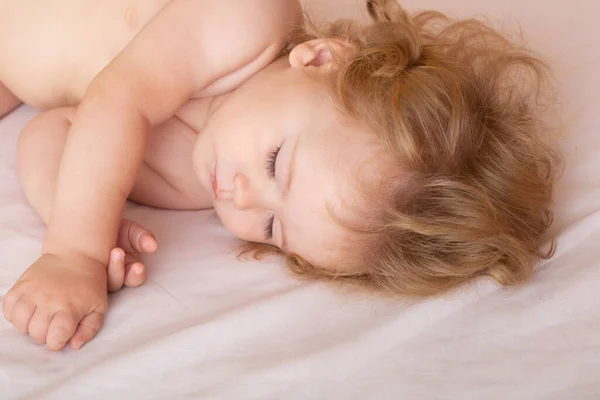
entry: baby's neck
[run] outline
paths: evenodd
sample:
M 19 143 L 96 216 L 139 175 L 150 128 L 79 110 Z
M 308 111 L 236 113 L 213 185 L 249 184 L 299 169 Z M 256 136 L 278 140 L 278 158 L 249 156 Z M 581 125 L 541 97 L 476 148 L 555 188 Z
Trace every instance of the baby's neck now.
M 287 69 L 291 67 L 290 66 L 287 56 L 281 56 L 266 67 L 247 80 L 259 79 L 263 79 L 268 76 L 274 74 L 278 74 Z M 234 96 L 237 91 L 249 81 L 247 81 L 229 91 L 221 94 L 215 95 L 210 101 L 207 112 L 207 117 L 210 118 L 217 109 L 230 97 Z

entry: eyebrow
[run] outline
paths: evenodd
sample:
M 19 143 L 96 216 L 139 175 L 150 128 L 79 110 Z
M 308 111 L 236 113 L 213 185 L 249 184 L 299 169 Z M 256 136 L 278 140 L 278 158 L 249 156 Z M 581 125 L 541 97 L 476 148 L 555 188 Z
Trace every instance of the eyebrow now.
M 289 193 L 292 183 L 294 176 L 294 163 L 297 150 L 298 146 L 298 138 L 294 143 L 294 147 L 289 158 L 290 160 L 288 165 L 286 178 L 284 186 L 282 192 L 282 198 L 286 199 Z M 285 232 L 285 228 L 284 223 L 282 218 L 280 216 L 279 220 L 281 225 L 281 238 L 282 244 L 281 249 L 287 252 L 287 242 Z

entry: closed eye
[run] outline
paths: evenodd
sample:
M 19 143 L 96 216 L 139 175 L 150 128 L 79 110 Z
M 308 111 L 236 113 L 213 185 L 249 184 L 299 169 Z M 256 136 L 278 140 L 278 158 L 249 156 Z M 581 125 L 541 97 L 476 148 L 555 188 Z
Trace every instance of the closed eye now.
M 268 154 L 266 167 L 269 178 L 272 179 L 275 177 L 276 169 L 275 170 L 276 166 L 277 157 L 281 149 L 281 145 L 275 148 Z
M 266 225 L 264 231 L 265 240 L 269 240 L 272 239 L 273 235 L 273 228 L 275 215 L 272 215 L 271 216 L 268 220 Z

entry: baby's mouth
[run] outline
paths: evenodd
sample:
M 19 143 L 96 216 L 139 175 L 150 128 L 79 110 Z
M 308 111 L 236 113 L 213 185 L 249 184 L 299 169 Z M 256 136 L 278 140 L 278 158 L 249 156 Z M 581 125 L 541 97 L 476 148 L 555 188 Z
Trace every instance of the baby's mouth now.
M 210 179 L 213 191 L 213 193 L 216 200 L 218 197 L 218 183 L 216 175 L 216 166 L 215 166 L 210 174 Z

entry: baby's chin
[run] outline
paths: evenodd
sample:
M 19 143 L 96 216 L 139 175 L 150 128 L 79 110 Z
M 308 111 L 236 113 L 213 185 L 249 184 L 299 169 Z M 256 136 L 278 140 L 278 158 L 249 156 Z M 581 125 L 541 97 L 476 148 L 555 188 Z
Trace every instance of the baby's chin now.
M 235 223 L 235 216 L 231 215 L 231 213 L 226 211 L 226 207 L 223 203 L 217 200 L 212 199 L 212 207 L 214 210 L 216 215 L 220 222 L 226 230 L 238 239 L 248 241 L 252 241 L 252 239 L 247 237 L 248 235 L 244 235 L 244 231 L 243 227 Z

